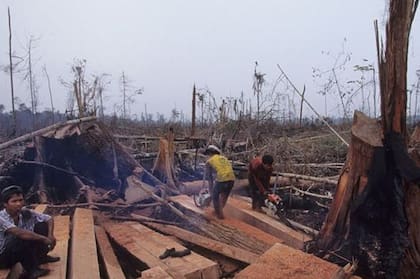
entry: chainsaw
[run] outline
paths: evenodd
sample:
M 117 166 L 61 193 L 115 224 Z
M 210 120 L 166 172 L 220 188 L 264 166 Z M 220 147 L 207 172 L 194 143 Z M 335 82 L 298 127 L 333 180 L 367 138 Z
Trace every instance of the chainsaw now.
M 283 202 L 280 196 L 274 193 L 270 193 L 272 194 L 267 194 L 267 196 L 264 201 L 264 203 L 266 210 L 264 210 L 266 214 L 272 217 L 278 217 L 280 220 L 282 222 L 288 226 L 292 228 L 294 228 L 294 227 L 290 222 L 284 215 L 284 209 Z
M 272 217 L 278 217 L 280 220 L 282 222 L 288 226 L 292 228 L 295 228 L 290 222 L 284 215 L 284 206 L 282 198 L 277 194 L 276 193 L 277 184 L 278 178 L 278 173 L 276 176 L 276 181 L 274 184 L 273 192 L 268 194 L 267 195 L 264 201 L 264 204 L 266 209 L 264 210 L 266 214 Z
M 206 182 L 205 177 L 206 179 L 206 175 L 204 172 L 203 178 L 202 187 L 198 193 L 198 194 L 193 193 L 193 199 L 196 206 L 200 208 L 208 207 L 211 203 L 212 197 L 211 199 L 211 194 L 210 190 L 208 186 L 206 186 Z
M 200 190 L 198 194 L 194 194 L 193 197 L 194 202 L 197 207 L 202 208 L 207 207 L 210 205 L 211 201 L 211 194 L 208 188 L 209 187 L 205 187 Z

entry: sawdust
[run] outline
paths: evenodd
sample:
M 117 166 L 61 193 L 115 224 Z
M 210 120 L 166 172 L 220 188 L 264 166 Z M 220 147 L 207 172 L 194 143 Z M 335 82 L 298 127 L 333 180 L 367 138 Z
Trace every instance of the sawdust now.
M 312 279 L 317 278 L 321 279 L 326 278 L 331 278 L 339 268 L 338 266 L 329 262 L 323 260 L 317 257 L 289 247 L 285 245 L 277 243 L 260 257 L 255 263 L 250 265 L 235 276 L 235 278 L 242 279 L 256 279 L 260 278 L 283 279 Z

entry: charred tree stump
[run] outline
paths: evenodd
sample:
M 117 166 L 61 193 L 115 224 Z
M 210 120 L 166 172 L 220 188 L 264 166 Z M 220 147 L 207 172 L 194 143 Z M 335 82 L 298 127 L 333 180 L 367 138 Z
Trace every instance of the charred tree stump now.
M 340 240 L 343 236 L 348 234 L 349 228 L 349 224 L 348 220 L 350 216 L 352 203 L 354 196 L 358 197 L 366 188 L 368 180 L 368 172 L 374 157 L 375 151 L 384 150 L 381 139 L 382 135 L 380 124 L 374 120 L 370 119 L 360 112 L 355 112 L 353 124 L 351 131 L 352 136 L 347 159 L 340 175 L 333 202 L 331 205 L 329 213 L 320 232 L 320 237 L 318 240 L 318 247 L 324 250 L 337 250 L 341 244 Z
M 407 100 L 406 92 L 407 86 L 407 58 L 410 29 L 418 4 L 418 0 L 391 0 L 389 7 L 389 20 L 386 26 L 386 52 L 379 48 L 379 41 L 377 37 L 381 99 L 381 130 L 377 124 L 371 129 L 365 129 L 370 120 L 364 119 L 365 125 L 360 125 L 361 116 L 356 112 L 352 129 L 352 140 L 346 163 L 340 176 L 335 197 L 329 213 L 321 230 L 317 242 L 318 248 L 325 250 L 336 249 L 345 243 L 349 244 L 352 255 L 358 259 L 360 268 L 358 273 L 367 278 L 415 278 L 418 274 L 420 266 L 419 253 L 419 214 L 414 205 L 418 203 L 418 184 L 420 180 L 420 170 L 414 161 L 408 156 L 407 147 L 406 114 Z

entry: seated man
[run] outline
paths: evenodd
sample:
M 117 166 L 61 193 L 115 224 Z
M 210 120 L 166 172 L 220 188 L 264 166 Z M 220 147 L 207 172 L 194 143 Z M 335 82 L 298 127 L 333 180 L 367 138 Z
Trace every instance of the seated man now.
M 248 172 L 248 178 L 250 190 L 250 195 L 252 199 L 252 209 L 257 211 L 261 211 L 261 207 L 264 205 L 264 201 L 267 195 L 267 191 L 269 190 L 270 182 L 270 178 L 272 174 L 273 170 L 273 164 L 274 158 L 270 155 L 265 155 L 262 157 L 256 157 L 252 159 L 249 165 Z
M 7 268 L 12 267 L 15 263 L 20 262 L 25 270 L 25 278 L 37 278 L 48 274 L 49 270 L 45 269 L 39 268 L 39 264 L 58 261 L 59 257 L 51 257 L 46 254 L 55 247 L 56 240 L 53 234 L 53 218 L 49 215 L 38 213 L 36 211 L 24 208 L 24 200 L 22 188 L 14 185 L 4 188 L 1 192 L 1 198 L 3 202 L 4 209 L 0 211 L 0 268 Z

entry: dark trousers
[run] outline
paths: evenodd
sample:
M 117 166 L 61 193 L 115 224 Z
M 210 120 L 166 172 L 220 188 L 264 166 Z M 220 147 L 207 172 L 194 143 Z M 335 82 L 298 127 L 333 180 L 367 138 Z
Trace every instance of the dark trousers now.
M 263 195 L 255 184 L 250 182 L 249 187 L 249 194 L 252 200 L 252 209 L 257 209 L 261 208 L 264 204 L 265 196 Z
M 216 182 L 214 187 L 213 188 L 212 198 L 214 207 L 217 213 L 221 211 L 225 205 L 228 197 L 233 187 L 234 183 L 234 181 L 226 181 L 224 182 Z M 220 201 L 221 196 L 222 197 L 222 201 Z
M 9 268 L 18 262 L 20 262 L 25 270 L 29 272 L 37 268 L 40 263 L 41 259 L 46 256 L 49 250 L 47 246 L 39 241 L 28 240 L 24 240 L 17 238 L 15 238 L 7 244 L 2 254 L 0 254 L 0 268 Z M 37 223 L 34 228 L 34 232 L 47 236 L 48 234 L 48 227 L 47 223 Z

